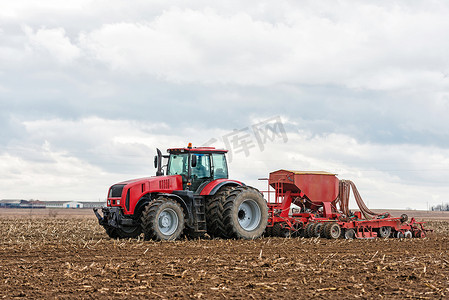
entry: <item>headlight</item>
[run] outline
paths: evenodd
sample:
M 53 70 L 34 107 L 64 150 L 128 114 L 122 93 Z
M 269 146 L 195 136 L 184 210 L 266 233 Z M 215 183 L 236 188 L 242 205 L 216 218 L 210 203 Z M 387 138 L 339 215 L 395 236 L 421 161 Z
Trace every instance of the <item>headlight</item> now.
M 117 205 L 120 205 L 120 200 L 117 200 Z
M 110 206 L 111 205 L 111 201 L 109 200 L 107 200 L 107 205 Z

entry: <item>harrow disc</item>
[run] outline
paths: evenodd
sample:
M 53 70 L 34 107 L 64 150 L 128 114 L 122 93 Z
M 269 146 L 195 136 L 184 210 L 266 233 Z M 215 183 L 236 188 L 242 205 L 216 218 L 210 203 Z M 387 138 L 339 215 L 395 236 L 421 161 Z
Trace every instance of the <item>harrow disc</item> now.
M 418 231 L 414 231 L 414 237 L 417 238 L 425 238 L 426 236 L 425 232 L 420 230 L 416 230 Z
M 347 239 L 354 239 L 356 235 L 355 232 L 355 230 L 353 229 L 346 229 L 345 232 L 344 236 L 346 240 Z
M 411 231 L 407 231 L 404 233 L 404 237 L 407 238 L 412 238 L 412 232 Z
M 404 238 L 405 237 L 404 233 L 403 233 L 400 231 L 399 231 L 395 233 L 395 237 L 398 238 Z
M 391 232 L 391 227 L 387 226 L 382 226 L 384 227 L 379 228 L 379 237 L 384 238 L 388 238 L 390 236 Z

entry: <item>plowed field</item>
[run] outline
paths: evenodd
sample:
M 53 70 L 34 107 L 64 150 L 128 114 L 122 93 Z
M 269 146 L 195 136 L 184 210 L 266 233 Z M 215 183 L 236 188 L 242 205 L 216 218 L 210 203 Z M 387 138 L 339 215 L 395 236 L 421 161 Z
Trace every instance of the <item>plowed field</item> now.
M 23 216 L 19 217 L 0 217 L 0 298 L 96 298 L 145 298 L 156 299 L 189 298 L 222 299 L 232 298 L 259 299 L 289 298 L 300 299 L 316 298 L 321 299 L 345 298 L 424 299 L 449 299 L 449 223 L 442 221 L 432 221 L 427 227 L 436 229 L 435 233 L 424 239 L 329 240 L 323 239 L 283 238 L 265 238 L 252 241 L 232 240 L 187 240 L 172 242 L 147 242 L 140 240 L 110 240 L 94 218 L 79 216 Z

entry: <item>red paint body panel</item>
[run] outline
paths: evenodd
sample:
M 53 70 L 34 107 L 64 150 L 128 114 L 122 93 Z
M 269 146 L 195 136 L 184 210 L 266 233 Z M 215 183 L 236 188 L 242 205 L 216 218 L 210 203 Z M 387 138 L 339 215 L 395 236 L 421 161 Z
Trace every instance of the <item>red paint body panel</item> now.
M 239 181 L 226 179 L 218 179 L 211 182 L 203 188 L 203 189 L 200 194 L 201 195 L 210 195 L 210 194 L 215 187 L 220 184 L 226 182 L 234 183 L 238 185 L 243 185 L 243 183 Z
M 229 151 L 227 150 L 221 149 L 217 149 L 213 147 L 195 147 L 191 148 L 173 148 L 166 150 L 170 153 L 175 152 L 198 152 L 217 153 L 226 153 Z
M 334 174 L 322 172 L 303 172 L 283 170 L 281 170 L 270 173 L 269 180 L 269 184 L 276 189 L 276 183 L 282 183 L 283 187 L 283 192 L 292 191 L 290 192 L 296 193 L 303 192 L 313 203 L 331 202 L 335 200 L 339 193 L 339 180 Z
M 136 206 L 138 201 L 146 194 L 151 193 L 171 193 L 177 190 L 183 190 L 182 177 L 181 175 L 174 175 L 170 176 L 159 176 L 144 178 L 130 180 L 118 183 L 119 184 L 125 184 L 120 201 L 120 205 L 110 205 L 113 206 L 118 206 L 122 207 L 125 215 L 132 215 Z M 126 201 L 126 196 L 129 191 L 129 199 L 130 203 L 129 206 L 130 210 L 128 212 L 125 205 Z M 107 198 L 114 201 L 112 203 L 117 203 L 117 198 Z

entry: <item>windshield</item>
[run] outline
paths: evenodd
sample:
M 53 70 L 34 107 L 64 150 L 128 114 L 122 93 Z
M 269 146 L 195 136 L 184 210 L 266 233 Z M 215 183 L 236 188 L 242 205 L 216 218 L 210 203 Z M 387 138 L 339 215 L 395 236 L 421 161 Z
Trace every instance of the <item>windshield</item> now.
M 170 155 L 168 169 L 168 175 L 187 175 L 188 173 L 188 154 L 186 153 L 181 153 L 183 154 Z

